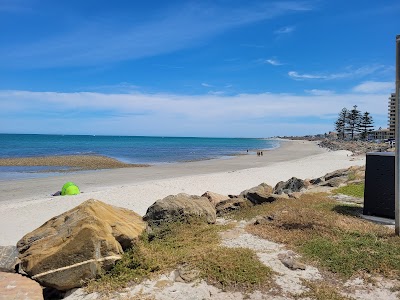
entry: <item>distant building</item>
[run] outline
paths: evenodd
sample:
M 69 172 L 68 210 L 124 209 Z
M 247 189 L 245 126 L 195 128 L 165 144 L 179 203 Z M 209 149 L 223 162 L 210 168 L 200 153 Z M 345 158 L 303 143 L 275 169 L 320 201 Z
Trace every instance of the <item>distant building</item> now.
M 388 121 L 389 133 L 389 137 L 387 138 L 395 138 L 395 129 L 396 123 L 395 125 L 396 119 L 395 111 L 396 101 L 396 94 L 394 93 L 393 92 L 389 98 L 388 111 Z
M 380 128 L 377 130 L 371 131 L 368 135 L 368 140 L 384 140 L 392 138 L 392 133 L 389 129 L 383 128 L 385 129 Z

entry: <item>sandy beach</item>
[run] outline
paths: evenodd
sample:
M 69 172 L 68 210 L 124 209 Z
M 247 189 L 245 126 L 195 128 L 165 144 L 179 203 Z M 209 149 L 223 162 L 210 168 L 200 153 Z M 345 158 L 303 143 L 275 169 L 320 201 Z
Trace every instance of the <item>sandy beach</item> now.
M 211 160 L 173 164 L 158 165 L 145 168 L 128 168 L 108 170 L 85 171 L 46 178 L 0 182 L 1 199 L 0 204 L 0 246 L 13 245 L 24 235 L 43 224 L 47 220 L 72 208 L 91 197 L 113 205 L 128 208 L 144 216 L 148 207 L 157 200 L 171 194 L 184 193 L 200 195 L 206 191 L 211 191 L 223 194 L 237 194 L 246 189 L 265 182 L 273 186 L 279 181 L 288 179 L 293 176 L 304 179 L 318 177 L 337 169 L 346 168 L 353 165 L 364 165 L 366 160 L 362 157 L 351 157 L 349 151 L 330 151 L 320 148 L 315 142 L 299 141 L 282 141 L 280 148 L 274 150 L 264 151 L 264 155 L 259 157 L 254 154 L 239 156 L 228 159 Z M 60 190 L 63 184 L 68 181 L 73 181 L 78 185 L 83 193 L 75 196 L 55 197 L 50 195 Z

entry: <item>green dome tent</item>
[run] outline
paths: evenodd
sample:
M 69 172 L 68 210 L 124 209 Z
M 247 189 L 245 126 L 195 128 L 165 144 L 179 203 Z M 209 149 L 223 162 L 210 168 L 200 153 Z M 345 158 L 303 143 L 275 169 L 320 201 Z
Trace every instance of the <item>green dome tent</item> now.
M 62 196 L 67 195 L 76 195 L 80 193 L 80 191 L 77 185 L 76 185 L 72 182 L 68 182 L 64 184 L 62 188 L 61 193 Z

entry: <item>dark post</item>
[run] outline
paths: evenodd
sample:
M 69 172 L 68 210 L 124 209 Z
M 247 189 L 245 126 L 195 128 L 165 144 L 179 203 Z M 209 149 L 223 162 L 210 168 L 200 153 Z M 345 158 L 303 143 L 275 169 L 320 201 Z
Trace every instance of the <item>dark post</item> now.
M 400 174 L 400 111 L 399 107 L 400 87 L 400 35 L 396 35 L 396 82 L 395 93 L 396 95 L 395 115 L 396 118 L 395 125 L 396 150 L 395 155 L 395 231 L 396 235 L 400 235 Z

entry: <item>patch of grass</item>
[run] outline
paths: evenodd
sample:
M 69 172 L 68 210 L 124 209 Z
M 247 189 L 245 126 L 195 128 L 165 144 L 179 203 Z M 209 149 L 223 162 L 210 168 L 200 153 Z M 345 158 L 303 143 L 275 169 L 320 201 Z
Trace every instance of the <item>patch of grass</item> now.
M 341 187 L 334 190 L 332 192 L 336 194 L 342 194 L 354 197 L 360 198 L 364 198 L 364 190 L 365 184 L 363 183 L 359 183 L 355 184 L 350 184 L 346 186 Z
M 322 283 L 306 281 L 302 283 L 310 290 L 299 295 L 296 299 L 301 299 L 308 298 L 306 299 L 325 300 L 351 300 L 354 298 L 348 298 L 350 297 L 343 296 L 338 293 L 336 288 L 326 284 L 327 283 Z
M 261 215 L 266 211 L 268 216 L 273 216 L 271 221 L 256 225 L 248 225 L 247 230 L 251 233 L 276 242 L 285 244 L 290 248 L 302 254 L 306 261 L 347 278 L 359 272 L 376 273 L 389 277 L 400 276 L 400 238 L 394 235 L 393 230 L 358 218 L 335 211 L 338 203 L 323 194 L 304 194 L 300 200 L 289 199 L 277 201 L 268 205 L 268 209 L 253 207 Z M 341 205 L 342 210 L 352 211 L 354 207 L 349 205 L 346 209 L 346 205 Z
M 203 277 L 213 284 L 225 288 L 238 287 L 243 288 L 246 290 L 251 290 L 265 286 L 265 282 L 268 282 L 272 274 L 271 269 L 260 263 L 256 255 L 252 250 L 244 248 L 234 248 L 218 247 L 206 255 L 209 256 L 196 264 L 199 269 L 201 269 Z
M 350 181 L 358 179 L 355 172 L 353 171 L 351 172 L 349 172 L 348 175 L 348 181 Z
M 226 289 L 239 289 L 252 290 L 263 285 L 267 286 L 270 281 L 272 271 L 261 263 L 253 252 L 247 249 L 233 249 L 220 246 L 220 238 L 218 232 L 231 227 L 226 226 L 210 225 L 195 219 L 185 222 L 170 223 L 156 230 L 150 235 L 144 234 L 132 249 L 124 254 L 122 258 L 111 271 L 101 276 L 98 280 L 91 282 L 88 286 L 88 291 L 107 291 L 120 289 L 133 282 L 140 282 L 144 279 L 174 270 L 179 265 L 187 265 L 191 269 L 200 270 L 200 276 L 209 282 Z
M 373 234 L 362 234 L 355 232 L 343 232 L 340 238 L 330 239 L 326 237 L 317 237 L 304 243 L 301 247 L 301 252 L 311 259 L 316 260 L 323 266 L 332 272 L 340 274 L 347 278 L 360 271 L 371 273 L 376 272 L 383 273 L 383 275 L 390 276 L 393 271 L 400 271 L 400 251 L 399 247 L 393 248 L 392 243 L 379 239 Z

